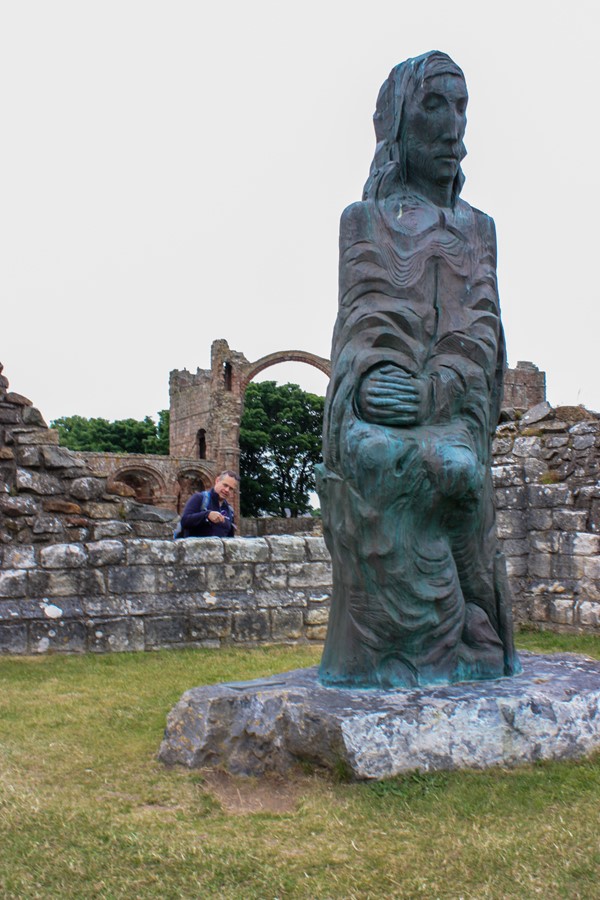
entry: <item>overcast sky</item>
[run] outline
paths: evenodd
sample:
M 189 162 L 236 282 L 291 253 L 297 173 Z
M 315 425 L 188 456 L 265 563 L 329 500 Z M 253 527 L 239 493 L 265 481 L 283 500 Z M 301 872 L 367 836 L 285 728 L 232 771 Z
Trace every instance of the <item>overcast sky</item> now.
M 470 97 L 462 198 L 494 217 L 498 232 L 500 292 L 510 364 L 529 359 L 547 372 L 548 399 L 555 405 L 580 403 L 600 411 L 599 353 L 600 293 L 598 272 L 600 187 L 598 80 L 598 0 L 503 1 L 303 0 L 205 2 L 191 0 L 0 0 L 0 295 L 2 327 L 0 357 L 12 389 L 29 397 L 49 421 L 62 415 L 142 418 L 168 406 L 169 370 L 209 367 L 211 341 L 222 337 L 251 361 L 276 350 L 301 349 L 328 357 L 337 304 L 337 236 L 341 209 L 360 197 L 374 150 L 372 116 L 379 87 L 394 64 L 434 48 L 448 52 L 465 71 Z M 290 364 L 266 370 L 262 376 L 325 393 L 326 377 L 308 366 Z

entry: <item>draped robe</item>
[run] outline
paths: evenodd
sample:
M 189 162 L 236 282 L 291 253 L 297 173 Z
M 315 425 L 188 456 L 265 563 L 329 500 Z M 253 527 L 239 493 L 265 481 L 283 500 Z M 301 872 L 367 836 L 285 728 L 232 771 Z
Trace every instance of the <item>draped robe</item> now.
M 442 209 L 413 194 L 399 193 L 385 199 L 371 199 L 349 206 L 342 215 L 340 234 L 339 310 L 333 338 L 332 371 L 325 408 L 324 462 L 317 476 L 326 540 L 333 559 L 333 589 L 330 619 L 319 677 L 326 685 L 394 687 L 500 677 L 520 668 L 513 650 L 509 595 L 503 559 L 497 548 L 490 468 L 491 440 L 500 410 L 505 354 L 496 281 L 496 247 L 493 220 L 459 199 L 452 209 Z M 426 382 L 429 401 L 421 420 L 410 426 L 378 425 L 362 413 L 357 394 L 365 376 L 387 363 Z

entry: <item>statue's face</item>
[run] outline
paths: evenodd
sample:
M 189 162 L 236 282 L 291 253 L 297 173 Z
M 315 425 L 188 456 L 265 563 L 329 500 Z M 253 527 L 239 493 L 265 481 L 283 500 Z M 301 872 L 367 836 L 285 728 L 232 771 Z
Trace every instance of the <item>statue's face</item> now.
M 452 183 L 458 171 L 462 156 L 462 145 L 466 124 L 466 110 L 468 98 L 465 82 L 460 76 L 451 74 L 438 74 L 424 80 L 423 85 L 417 89 L 407 106 L 406 145 L 408 182 L 416 184 L 426 182 L 442 185 Z

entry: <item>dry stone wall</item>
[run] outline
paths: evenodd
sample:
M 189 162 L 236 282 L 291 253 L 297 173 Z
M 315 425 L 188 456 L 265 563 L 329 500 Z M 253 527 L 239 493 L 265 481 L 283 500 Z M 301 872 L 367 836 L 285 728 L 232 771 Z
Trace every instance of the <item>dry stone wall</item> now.
M 251 645 L 274 642 L 323 641 L 327 619 L 331 576 L 330 561 L 322 537 L 291 537 L 170 540 L 116 537 L 95 541 L 40 545 L 4 545 L 0 573 L 0 652 L 16 653 L 147 650 L 165 647 L 218 647 L 226 644 Z
M 560 631 L 584 630 L 600 633 L 600 421 L 597 415 L 579 407 L 552 408 L 545 402 L 527 412 L 519 422 L 503 423 L 497 430 L 493 447 L 498 531 L 507 561 L 508 572 L 514 598 L 514 612 L 517 623 L 527 623 Z

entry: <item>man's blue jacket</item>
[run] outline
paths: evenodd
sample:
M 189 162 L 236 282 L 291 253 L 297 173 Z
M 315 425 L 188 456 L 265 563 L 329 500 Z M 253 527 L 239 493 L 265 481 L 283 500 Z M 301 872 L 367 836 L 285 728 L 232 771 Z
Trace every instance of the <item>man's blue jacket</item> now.
M 181 537 L 231 537 L 234 533 L 234 510 L 226 500 L 221 500 L 213 488 L 208 491 L 194 493 L 187 502 L 181 517 Z M 213 523 L 208 520 L 209 511 L 219 511 L 227 520 L 223 523 Z

